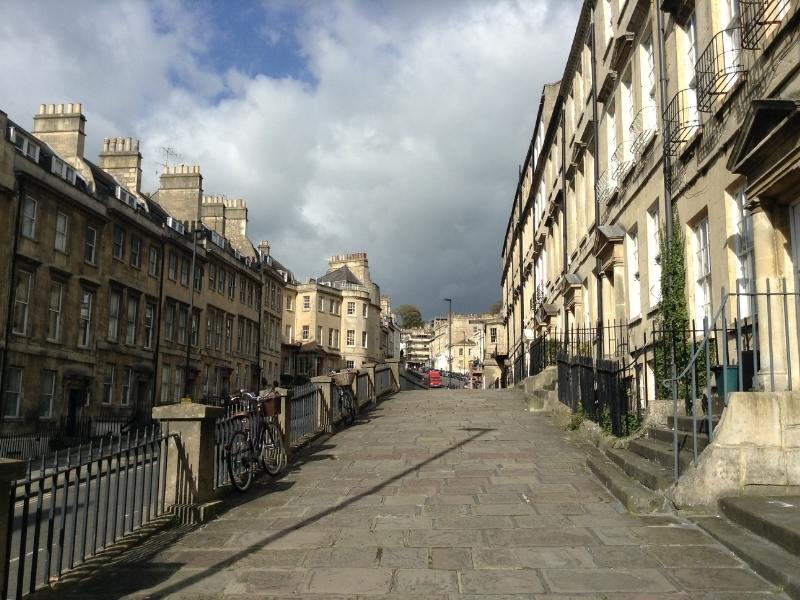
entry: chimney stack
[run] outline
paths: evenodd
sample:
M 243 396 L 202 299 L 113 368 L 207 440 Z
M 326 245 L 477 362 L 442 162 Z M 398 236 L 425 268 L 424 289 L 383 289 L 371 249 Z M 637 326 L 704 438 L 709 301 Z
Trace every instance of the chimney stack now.
M 199 165 L 188 165 L 182 164 L 174 166 L 166 166 L 160 177 L 160 183 L 157 198 L 159 204 L 176 219 L 192 226 L 198 225 L 201 221 L 202 181 Z
M 137 193 L 141 193 L 141 186 L 142 172 L 141 168 L 142 156 L 139 150 L 139 140 L 131 137 L 104 138 L 102 151 L 99 156 L 99 167 L 107 172 L 128 189 Z
M 258 245 L 258 249 L 262 257 L 270 256 L 271 249 L 268 240 L 261 240 Z
M 65 104 L 41 104 L 38 113 L 34 117 L 33 133 L 39 138 L 51 146 L 57 154 L 68 160 L 75 166 L 78 160 L 83 159 L 84 155 L 85 133 L 85 117 L 82 113 L 82 107 L 80 103 L 69 103 Z

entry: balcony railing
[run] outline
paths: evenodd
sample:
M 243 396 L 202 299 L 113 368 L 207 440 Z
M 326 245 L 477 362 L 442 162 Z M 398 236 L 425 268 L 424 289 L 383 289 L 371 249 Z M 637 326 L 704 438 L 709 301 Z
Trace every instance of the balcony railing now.
M 635 157 L 633 151 L 633 144 L 631 140 L 623 140 L 617 147 L 611 158 L 611 167 L 613 170 L 612 178 L 618 182 L 623 180 L 633 165 Z
M 614 175 L 616 170 L 615 164 L 611 163 L 607 169 L 601 174 L 595 187 L 595 193 L 598 201 L 601 205 L 609 202 L 618 189 L 618 181 Z
M 675 156 L 684 144 L 692 139 L 702 126 L 700 122 L 695 89 L 685 89 L 677 92 L 668 105 L 664 113 L 666 130 L 664 138 L 664 149 L 667 155 Z
M 629 130 L 632 147 L 632 151 L 635 157 L 640 156 L 646 146 L 658 131 L 658 119 L 657 108 L 655 104 L 649 104 L 641 108 L 634 117 Z
M 785 16 L 789 13 L 790 0 L 741 0 L 740 5 L 742 24 L 741 40 L 743 49 L 757 49 L 764 38 L 778 29 Z
M 716 34 L 702 53 L 699 58 L 696 65 L 697 87 L 697 106 L 699 110 L 707 112 L 711 111 L 717 96 L 723 95 L 730 91 L 735 83 L 746 71 L 742 55 L 742 31 L 740 27 L 733 27 Z

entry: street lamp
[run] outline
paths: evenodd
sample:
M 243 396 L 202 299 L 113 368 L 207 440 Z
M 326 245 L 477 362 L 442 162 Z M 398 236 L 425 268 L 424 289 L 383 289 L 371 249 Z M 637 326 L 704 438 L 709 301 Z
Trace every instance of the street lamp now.
M 449 373 L 448 378 L 448 388 L 452 387 L 451 386 L 452 368 L 452 299 L 448 298 L 445 298 L 442 300 L 448 302 L 448 369 Z
M 208 229 L 202 225 L 190 232 L 193 240 L 191 265 L 190 272 L 190 305 L 188 317 L 188 327 L 189 331 L 187 337 L 184 376 L 184 397 L 190 397 L 190 385 L 189 381 L 190 357 L 192 340 L 196 332 L 199 334 L 199 318 L 197 324 L 197 331 L 195 330 L 194 311 L 194 297 L 196 289 L 196 282 L 198 279 L 196 272 L 196 254 L 198 234 L 200 234 L 201 239 L 205 239 Z M 202 286 L 202 276 L 200 279 Z

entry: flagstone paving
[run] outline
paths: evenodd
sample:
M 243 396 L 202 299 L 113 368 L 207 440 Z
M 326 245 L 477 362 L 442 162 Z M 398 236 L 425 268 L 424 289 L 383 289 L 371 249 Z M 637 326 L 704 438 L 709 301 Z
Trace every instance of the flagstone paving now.
M 751 600 L 785 597 L 702 531 L 679 517 L 667 516 L 630 516 L 585 468 L 585 450 L 543 414 L 527 413 L 522 395 L 513 391 L 432 390 L 400 393 L 364 415 L 358 423 L 302 453 L 290 472 L 279 481 L 260 480 L 246 496 L 230 496 L 228 507 L 219 518 L 151 551 L 138 550 L 76 583 L 69 583 L 41 596 L 62 598 L 313 599 L 442 599 Z

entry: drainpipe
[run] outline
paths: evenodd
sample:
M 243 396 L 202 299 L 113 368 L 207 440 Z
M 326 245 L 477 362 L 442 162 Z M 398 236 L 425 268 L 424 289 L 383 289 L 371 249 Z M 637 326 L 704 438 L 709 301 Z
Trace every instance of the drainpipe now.
M 522 170 L 520 165 L 518 171 L 518 176 L 517 197 L 520 200 L 518 210 L 519 217 L 517 223 L 517 230 L 519 254 L 519 262 L 520 284 L 521 288 L 520 295 L 520 334 L 519 338 L 520 342 L 519 346 L 522 352 L 522 363 L 524 372 L 525 359 L 524 324 L 524 316 L 525 312 L 524 305 L 524 293 L 523 272 L 524 262 L 522 238 L 521 232 L 522 220 L 522 206 L 523 208 L 522 198 L 520 194 L 522 179 Z
M 595 219 L 595 235 L 598 235 L 600 223 L 600 209 L 596 191 L 599 178 L 599 142 L 597 88 L 597 63 L 595 25 L 595 9 L 593 5 L 590 9 L 590 41 L 592 88 L 592 116 L 594 123 L 593 146 L 594 177 L 595 191 L 594 197 Z M 596 264 L 595 268 L 597 295 L 598 322 L 601 322 L 604 310 L 603 303 L 603 295 L 600 257 L 596 257 Z M 603 339 L 602 327 L 597 327 L 597 357 L 602 357 Z
M 161 249 L 160 271 L 159 288 L 158 311 L 154 316 L 156 323 L 156 334 L 155 347 L 153 359 L 154 371 L 154 380 L 152 392 L 152 399 L 151 406 L 156 406 L 158 391 L 160 389 L 158 376 L 159 374 L 159 368 L 161 328 L 164 300 L 164 267 L 166 260 L 166 248 L 164 240 L 165 232 L 162 224 Z
M 663 16 L 662 11 L 656 6 L 659 52 L 658 63 L 661 101 L 662 111 L 662 137 L 666 136 L 668 131 L 666 118 L 667 90 L 668 79 L 665 66 L 665 38 Z M 665 226 L 667 241 L 671 243 L 673 232 L 673 213 L 670 177 L 670 158 L 664 145 L 662 162 L 664 187 L 665 219 Z M 675 357 L 674 331 L 673 333 L 670 348 L 670 376 L 673 380 L 672 387 L 673 414 L 677 417 L 678 407 L 676 375 L 677 371 Z M 673 427 L 673 448 L 674 458 L 673 462 L 674 476 L 676 482 L 680 473 L 678 437 L 677 427 Z M 668 270 L 667 278 L 667 284 L 672 287 L 671 274 Z
M 562 255 L 563 263 L 562 276 L 565 277 L 568 271 L 568 251 L 567 247 L 568 241 L 568 219 L 567 196 L 566 167 L 566 130 L 564 104 L 562 98 L 561 103 L 561 153 L 562 163 L 561 167 L 562 185 L 562 218 L 563 222 L 562 231 Z M 568 318 L 567 313 L 562 297 L 562 308 L 564 312 L 564 331 L 566 332 L 568 325 Z
M 4 349 L 0 366 L 0 391 L 5 392 L 5 382 L 7 358 L 10 351 L 9 346 L 10 341 L 11 323 L 14 299 L 14 292 L 16 276 L 15 270 L 22 210 L 22 202 L 25 195 L 25 180 L 17 173 L 19 183 L 17 189 L 17 202 L 16 213 L 14 219 L 14 229 L 12 234 L 13 238 L 10 265 L 10 283 L 9 287 L 4 336 Z M 5 397 L 4 392 L 0 404 L 0 408 L 4 409 L 0 413 L 0 419 L 4 420 L 5 410 L 4 411 Z

